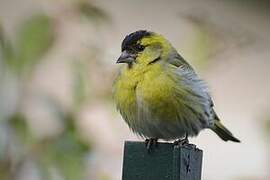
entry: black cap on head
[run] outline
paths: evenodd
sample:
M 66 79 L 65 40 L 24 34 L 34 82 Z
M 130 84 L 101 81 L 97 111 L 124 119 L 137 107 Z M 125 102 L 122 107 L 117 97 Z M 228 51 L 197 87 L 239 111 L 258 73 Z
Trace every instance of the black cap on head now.
M 121 50 L 123 51 L 127 49 L 128 49 L 128 47 L 132 46 L 137 43 L 137 41 L 143 38 L 143 37 L 150 36 L 152 33 L 148 31 L 144 30 L 140 30 L 135 32 L 134 32 L 126 36 L 123 41 L 121 46 Z

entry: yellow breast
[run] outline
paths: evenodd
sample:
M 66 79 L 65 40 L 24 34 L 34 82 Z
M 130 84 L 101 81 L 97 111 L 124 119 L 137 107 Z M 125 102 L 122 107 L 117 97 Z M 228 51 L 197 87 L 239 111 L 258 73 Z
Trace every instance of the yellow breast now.
M 114 84 L 114 99 L 119 110 L 125 112 L 133 110 L 131 109 L 136 109 L 136 89 L 139 82 L 143 81 L 143 70 L 140 70 L 139 67 L 135 69 L 136 68 L 132 68 L 124 67 L 123 68 L 116 80 Z
M 147 108 L 154 114 L 160 117 L 166 116 L 166 119 L 170 119 L 169 115 L 175 116 L 176 109 L 173 104 L 173 100 L 172 91 L 174 86 L 174 82 L 162 68 L 161 64 L 154 64 L 147 68 L 135 67 L 130 69 L 126 68 L 124 69 L 118 78 L 115 83 L 114 90 L 114 98 L 116 102 L 117 106 L 123 116 L 134 116 L 132 117 L 126 117 L 129 119 L 136 119 L 137 109 L 138 111 L 138 105 L 142 104 L 143 108 Z

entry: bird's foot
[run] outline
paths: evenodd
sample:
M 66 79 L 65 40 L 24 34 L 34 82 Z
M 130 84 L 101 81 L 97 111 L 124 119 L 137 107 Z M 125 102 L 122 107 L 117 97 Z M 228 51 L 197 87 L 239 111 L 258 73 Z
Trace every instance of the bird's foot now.
M 150 138 L 145 140 L 145 145 L 147 149 L 147 150 L 149 154 L 152 148 L 153 147 L 157 147 L 158 145 L 158 139 L 156 138 Z
M 182 146 L 190 144 L 189 143 L 188 137 L 186 134 L 185 138 L 181 139 L 179 139 L 173 142 L 174 145 L 177 146 Z

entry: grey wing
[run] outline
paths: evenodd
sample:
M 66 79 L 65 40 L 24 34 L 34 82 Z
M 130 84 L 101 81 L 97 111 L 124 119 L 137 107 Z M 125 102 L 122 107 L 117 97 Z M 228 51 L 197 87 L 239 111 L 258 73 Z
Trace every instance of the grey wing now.
M 214 122 L 214 117 L 213 102 L 211 98 L 207 87 L 204 81 L 200 79 L 191 66 L 178 54 L 168 62 L 175 67 L 169 72 L 173 72 L 172 77 L 179 85 L 175 90 L 176 95 L 179 100 L 185 103 L 189 110 L 193 112 L 202 123 L 203 126 L 207 127 L 211 126 Z
M 176 52 L 170 55 L 170 57 L 168 61 L 170 64 L 175 66 L 178 67 L 178 70 L 181 76 L 183 74 L 185 78 L 186 76 L 188 80 L 189 79 L 199 85 L 199 89 L 203 90 L 207 95 L 206 95 L 208 99 L 210 102 L 211 107 L 215 106 L 214 105 L 212 100 L 208 92 L 208 89 L 206 85 L 198 76 L 192 67 L 181 55 Z

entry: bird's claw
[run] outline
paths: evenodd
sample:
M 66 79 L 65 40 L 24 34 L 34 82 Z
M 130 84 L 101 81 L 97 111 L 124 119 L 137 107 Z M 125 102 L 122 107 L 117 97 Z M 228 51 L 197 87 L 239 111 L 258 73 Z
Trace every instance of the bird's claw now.
M 156 138 L 150 138 L 145 140 L 145 145 L 147 149 L 147 150 L 149 154 L 152 148 L 153 147 L 157 147 L 158 143 L 158 139 Z
M 183 146 L 189 144 L 188 136 L 186 134 L 185 138 L 181 139 L 179 139 L 173 142 L 174 145 L 177 146 Z

